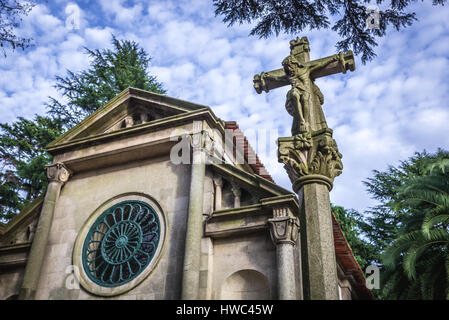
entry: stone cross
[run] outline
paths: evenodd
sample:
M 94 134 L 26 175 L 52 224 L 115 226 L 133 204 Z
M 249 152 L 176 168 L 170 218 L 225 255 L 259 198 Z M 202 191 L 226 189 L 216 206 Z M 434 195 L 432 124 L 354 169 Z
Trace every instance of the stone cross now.
M 319 88 L 314 82 L 316 78 L 338 73 L 344 73 L 348 70 L 355 71 L 354 58 L 352 52 L 342 53 L 311 61 L 309 55 L 310 50 L 309 43 L 306 37 L 290 41 L 290 55 L 285 58 L 282 63 L 283 68 L 260 74 L 254 77 L 254 87 L 258 93 L 265 92 L 286 85 L 292 85 L 287 94 L 285 107 L 293 119 L 291 132 L 292 136 L 278 139 L 278 159 L 284 166 L 293 185 L 293 189 L 298 195 L 301 204 L 299 213 L 302 269 L 303 295 L 307 299 L 318 299 L 322 300 L 339 299 L 338 282 L 329 193 L 332 188 L 334 178 L 342 172 L 343 167 L 337 145 L 332 136 L 332 130 L 328 128 L 321 105 L 324 103 L 324 97 Z M 283 255 L 284 264 L 288 264 L 287 260 L 295 258 Z M 284 279 L 285 283 L 294 279 L 289 280 Z
M 290 55 L 285 58 L 282 63 L 283 68 L 267 72 L 263 72 L 259 75 L 254 75 L 254 87 L 259 94 L 263 91 L 268 92 L 273 89 L 287 85 L 291 85 L 291 88 L 287 94 L 286 108 L 289 114 L 293 116 L 292 136 L 302 133 L 319 130 L 327 127 L 326 121 L 321 106 L 324 102 L 323 96 L 319 88 L 314 82 L 316 78 L 322 77 L 338 73 L 346 73 L 347 69 L 353 71 L 355 68 L 353 54 L 351 50 L 345 54 L 341 53 L 327 57 L 311 61 L 309 55 L 310 49 L 307 37 L 298 38 L 295 40 L 290 41 Z

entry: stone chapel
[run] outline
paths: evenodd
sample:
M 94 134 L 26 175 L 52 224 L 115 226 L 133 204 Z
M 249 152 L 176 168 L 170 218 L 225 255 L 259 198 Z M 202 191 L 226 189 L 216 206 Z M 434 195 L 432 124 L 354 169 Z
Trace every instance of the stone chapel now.
M 46 167 L 49 183 L 46 193 L 32 202 L 19 214 L 6 224 L 0 223 L 0 299 L 262 299 L 310 299 L 310 284 L 306 279 L 314 270 L 307 270 L 308 259 L 315 259 L 303 250 L 307 243 L 302 236 L 301 201 L 295 194 L 277 185 L 273 180 L 249 144 L 236 122 L 220 120 L 209 107 L 129 87 L 76 126 L 48 145 L 47 150 L 53 157 L 53 163 Z M 338 299 L 373 299 L 373 294 L 366 288 L 364 276 L 336 220 L 333 216 L 329 234 L 333 239 L 335 256 L 330 262 L 335 270 L 331 280 L 338 286 Z M 204 161 L 206 157 L 218 157 L 209 153 L 211 145 L 218 145 L 220 134 L 225 137 L 225 130 L 232 130 L 234 138 L 231 150 L 220 150 L 217 163 Z M 173 163 L 173 153 L 177 156 L 187 149 L 190 163 Z M 243 143 L 242 161 L 236 161 L 237 143 Z

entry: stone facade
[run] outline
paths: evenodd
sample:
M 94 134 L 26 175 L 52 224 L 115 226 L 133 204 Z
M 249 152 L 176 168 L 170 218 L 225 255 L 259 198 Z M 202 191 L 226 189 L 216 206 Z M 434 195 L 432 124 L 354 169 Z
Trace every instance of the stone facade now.
M 37 299 L 51 299 L 72 298 L 87 299 L 96 298 L 83 290 L 79 290 L 79 295 L 75 297 L 70 296 L 72 290 L 65 290 L 64 287 L 67 276 L 65 272 L 72 263 L 72 258 L 76 237 L 91 214 L 101 205 L 116 196 L 138 194 L 147 195 L 152 198 L 160 205 L 167 221 L 167 228 L 165 248 L 157 267 L 151 275 L 134 289 L 122 295 L 122 298 L 128 298 L 145 299 L 151 297 L 158 299 L 174 298 L 179 291 L 185 230 L 185 223 L 187 216 L 188 190 L 181 186 L 189 184 L 189 168 L 183 165 L 179 166 L 172 166 L 167 158 L 163 157 L 121 166 L 88 172 L 74 177 L 64 186 L 57 204 L 38 289 Z M 166 181 L 163 185 L 159 181 Z
M 39 199 L 6 226 L 0 224 L 0 299 L 191 299 L 304 299 L 303 286 L 300 223 L 300 203 L 296 195 L 276 185 L 265 176 L 260 176 L 255 165 L 234 163 L 230 154 L 225 154 L 221 157 L 232 160 L 227 163 L 205 164 L 194 160 L 207 158 L 208 144 L 218 142 L 212 130 L 224 133 L 225 123 L 214 115 L 210 108 L 134 89 L 127 89 L 84 121 L 49 145 L 48 150 L 55 158 L 48 170 L 50 181 L 60 179 L 44 198 Z M 91 224 L 106 208 L 124 199 L 145 201 L 151 205 L 163 223 L 160 244 L 153 259 L 140 276 L 122 286 L 100 289 L 83 274 L 82 245 Z M 347 264 L 339 264 L 338 277 L 343 298 L 362 297 L 345 269 Z M 193 163 L 174 164 L 170 156 L 174 146 L 185 138 L 192 147 Z M 55 170 L 66 170 L 67 177 L 57 175 Z

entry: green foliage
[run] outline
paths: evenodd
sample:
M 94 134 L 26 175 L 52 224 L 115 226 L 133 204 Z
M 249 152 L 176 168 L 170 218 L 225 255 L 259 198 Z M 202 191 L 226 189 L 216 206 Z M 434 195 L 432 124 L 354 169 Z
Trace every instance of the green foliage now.
M 0 162 L 2 167 L 0 173 L 0 219 L 9 219 L 21 210 L 25 204 L 36 198 L 46 187 L 47 181 L 44 170 L 44 166 L 51 161 L 51 156 L 45 152 L 45 146 L 56 138 L 62 131 L 62 124 L 49 118 L 36 115 L 33 120 L 29 120 L 19 117 L 16 121 L 11 124 L 0 124 L 1 133 L 0 136 Z
M 223 21 L 230 26 L 236 23 L 255 23 L 255 27 L 251 30 L 251 34 L 266 38 L 273 34 L 277 35 L 281 32 L 297 35 L 306 30 L 321 29 L 326 29 L 330 28 L 342 38 L 336 45 L 339 50 L 345 50 L 352 49 L 356 55 L 361 54 L 362 63 L 372 60 L 376 55 L 373 49 L 377 45 L 376 38 L 385 36 L 388 27 L 392 26 L 398 31 L 402 28 L 409 26 L 416 20 L 415 13 L 411 13 L 406 10 L 413 0 L 390 1 L 385 10 L 379 10 L 380 17 L 378 29 L 366 29 L 366 21 L 369 16 L 368 6 L 380 6 L 387 1 L 383 0 L 353 0 L 349 1 L 329 0 L 324 1 L 320 0 L 284 0 L 280 1 L 264 0 L 213 0 L 216 9 L 214 14 L 224 16 Z M 432 5 L 443 5 L 447 0 L 435 0 Z M 331 26 L 333 19 L 335 23 Z
M 22 20 L 22 17 L 27 15 L 36 4 L 36 1 L 0 0 L 0 47 L 2 50 L 5 57 L 6 55 L 5 47 L 9 47 L 13 49 L 20 48 L 23 50 L 31 45 L 31 39 L 17 36 L 14 29 L 18 28 Z
M 68 103 L 61 102 L 54 98 L 50 98 L 50 102 L 48 106 L 51 116 L 63 122 L 69 127 L 74 125 L 99 108 L 126 88 L 133 87 L 161 94 L 165 93 L 162 84 L 156 81 L 156 77 L 149 75 L 147 71 L 151 60 L 146 52 L 135 42 L 127 40 L 117 40 L 113 35 L 112 40 L 113 49 L 93 50 L 85 48 L 86 52 L 93 61 L 89 69 L 76 73 L 71 71 L 67 71 L 67 76 L 63 77 L 57 77 L 57 82 L 55 86 L 62 94 Z
M 382 295 L 388 299 L 449 299 L 449 283 L 448 279 L 449 271 L 449 172 L 448 167 L 449 153 L 439 149 L 435 154 L 418 153 L 407 161 L 403 161 L 397 168 L 391 167 L 385 172 L 374 171 L 374 178 L 370 178 L 366 183 L 371 194 L 382 203 L 371 211 L 368 220 L 368 227 L 365 231 L 369 239 L 373 241 L 383 253 L 381 257 L 381 262 L 384 266 L 381 274 L 382 286 Z
M 91 67 L 86 70 L 76 73 L 69 71 L 67 77 L 56 77 L 56 88 L 61 91 L 65 104 L 53 98 L 48 105 L 49 116 L 45 117 L 37 115 L 33 120 L 19 118 L 11 124 L 0 124 L 0 220 L 8 220 L 16 214 L 27 204 L 46 190 L 47 182 L 44 166 L 52 161 L 50 154 L 45 151 L 45 147 L 65 130 L 69 129 L 129 86 L 158 93 L 165 93 L 161 84 L 147 72 L 150 60 L 147 53 L 134 42 L 125 40 L 121 41 L 113 37 L 112 43 L 113 50 L 90 50 L 86 48 L 86 52 L 92 59 Z
M 376 247 L 365 238 L 363 230 L 366 228 L 366 222 L 364 222 L 363 217 L 360 213 L 352 209 L 348 209 L 338 206 L 332 206 L 332 210 L 340 226 L 345 237 L 348 242 L 359 265 L 363 272 L 370 265 L 378 261 L 379 259 L 379 253 Z
M 401 226 L 405 220 L 414 220 L 414 224 L 418 223 L 416 215 L 410 214 L 410 209 L 403 206 L 402 197 L 399 193 L 399 190 L 409 178 L 425 175 L 427 166 L 431 164 L 433 159 L 442 158 L 446 153 L 443 151 L 439 151 L 435 154 L 431 155 L 425 152 L 421 153 L 417 153 L 407 161 L 401 161 L 398 167 L 391 166 L 384 172 L 373 170 L 374 176 L 364 181 L 368 191 L 374 199 L 378 200 L 380 204 L 365 212 L 365 218 L 367 223 L 363 229 L 368 238 L 379 248 L 379 251 L 384 251 L 399 235 Z M 410 227 L 412 222 L 410 221 L 405 227 Z

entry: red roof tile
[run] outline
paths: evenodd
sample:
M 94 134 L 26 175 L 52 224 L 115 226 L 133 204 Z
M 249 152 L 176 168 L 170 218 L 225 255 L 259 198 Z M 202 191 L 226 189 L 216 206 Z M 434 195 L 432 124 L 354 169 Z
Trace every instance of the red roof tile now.
M 339 260 L 347 273 L 351 273 L 356 281 L 356 290 L 358 294 L 361 299 L 368 299 L 373 300 L 374 296 L 370 290 L 366 286 L 366 282 L 363 271 L 361 269 L 339 225 L 333 213 L 332 215 L 334 242 L 336 254 Z
M 225 129 L 229 129 L 235 131 L 233 132 L 236 137 L 242 137 L 244 145 L 243 147 L 244 151 L 244 158 L 248 163 L 257 175 L 258 175 L 274 183 L 274 181 L 262 163 L 244 135 L 235 121 L 226 121 L 225 124 Z

